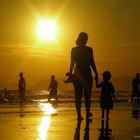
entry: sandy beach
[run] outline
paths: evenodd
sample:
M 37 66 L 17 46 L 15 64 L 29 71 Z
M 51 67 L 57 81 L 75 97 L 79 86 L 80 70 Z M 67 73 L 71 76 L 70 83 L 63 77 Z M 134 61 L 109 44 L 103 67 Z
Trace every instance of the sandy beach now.
M 74 103 L 60 103 L 54 106 L 46 103 L 31 103 L 21 106 L 17 104 L 8 105 L 2 104 L 0 106 L 0 140 L 56 140 L 54 139 L 61 140 L 98 140 L 100 136 L 101 120 L 101 114 L 99 106 L 99 103 L 95 102 L 97 103 L 92 103 L 91 111 L 93 112 L 94 116 L 92 120 L 87 121 L 85 118 L 85 109 L 83 104 L 82 113 L 84 120 L 80 122 L 77 122 L 75 109 L 74 107 Z M 129 103 L 114 103 L 114 109 L 112 110 L 110 115 L 109 126 L 112 130 L 112 134 L 107 139 L 114 140 L 140 140 L 140 121 L 138 113 L 134 119 L 132 116 L 132 109 L 134 113 L 139 111 L 134 111 L 134 107 Z

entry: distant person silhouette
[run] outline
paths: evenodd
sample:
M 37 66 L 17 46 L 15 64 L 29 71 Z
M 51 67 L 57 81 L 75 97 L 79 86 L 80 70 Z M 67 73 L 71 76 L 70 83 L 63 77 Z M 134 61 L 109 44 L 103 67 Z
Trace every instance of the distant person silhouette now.
M 20 96 L 20 104 L 23 104 L 25 101 L 25 92 L 26 88 L 25 77 L 24 79 L 23 74 L 21 71 L 19 75 L 20 78 L 18 84 L 19 96 L 20 94 L 19 98 Z
M 51 75 L 51 80 L 48 88 L 49 94 L 48 100 L 49 102 L 51 98 L 53 98 L 57 101 L 58 100 L 57 95 L 58 82 L 57 81 L 55 78 L 55 75 Z
M 8 99 L 9 95 L 9 90 L 8 92 L 7 88 L 4 88 L 4 98 Z
M 131 101 L 132 104 L 134 97 L 137 97 L 137 100 L 139 100 L 140 94 L 140 77 L 139 79 L 140 75 L 139 73 L 136 73 L 136 77 L 133 79 L 132 84 L 132 88 Z
M 88 34 L 84 32 L 81 32 L 78 37 L 76 41 L 76 47 L 72 48 L 71 53 L 71 58 L 69 75 L 73 75 L 72 73 L 74 68 L 74 78 L 75 76 L 73 83 L 75 91 L 75 104 L 77 112 L 77 119 L 83 119 L 83 117 L 81 115 L 81 100 L 84 93 L 86 109 L 86 117 L 88 118 L 92 116 L 92 113 L 90 113 L 91 100 L 91 96 L 93 80 L 91 71 L 91 67 L 94 72 L 95 72 L 96 76 L 95 75 L 96 79 L 98 78 L 98 74 L 96 68 L 95 61 L 94 63 L 93 51 L 91 47 L 86 46 L 86 44 L 88 40 Z
M 96 86 L 97 88 L 101 88 L 100 104 L 100 105 L 102 112 L 102 119 L 104 119 L 104 114 L 106 110 L 106 118 L 108 121 L 109 117 L 109 113 L 110 109 L 113 109 L 113 98 L 115 101 L 115 90 L 113 84 L 109 81 L 111 78 L 111 73 L 109 71 L 105 71 L 105 73 L 104 71 L 102 75 L 103 77 L 103 81 L 100 83 L 98 83 L 98 79 L 96 79 Z

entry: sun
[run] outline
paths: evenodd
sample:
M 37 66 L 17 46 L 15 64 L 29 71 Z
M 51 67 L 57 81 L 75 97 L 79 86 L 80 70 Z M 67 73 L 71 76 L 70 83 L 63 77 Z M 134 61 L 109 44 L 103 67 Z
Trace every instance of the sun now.
M 37 29 L 37 33 L 39 40 L 44 41 L 55 41 L 57 37 L 57 32 L 56 21 L 54 20 L 45 20 L 43 19 L 39 21 L 38 24 Z

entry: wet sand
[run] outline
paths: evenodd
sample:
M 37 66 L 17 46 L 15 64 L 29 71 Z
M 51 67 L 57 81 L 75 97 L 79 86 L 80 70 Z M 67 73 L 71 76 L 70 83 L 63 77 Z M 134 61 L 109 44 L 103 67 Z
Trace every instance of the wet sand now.
M 101 127 L 101 117 L 100 108 L 98 107 L 98 103 L 93 104 L 92 111 L 94 115 L 93 119 L 88 122 L 85 118 L 85 110 L 83 106 L 82 113 L 84 120 L 80 122 L 77 122 L 75 109 L 73 103 L 69 104 L 64 103 L 54 107 L 57 112 L 51 112 L 51 111 L 47 114 L 48 109 L 45 103 L 40 105 L 41 104 L 28 104 L 21 106 L 17 104 L 13 105 L 0 105 L 0 140 L 98 140 L 100 134 L 99 130 Z M 110 115 L 109 126 L 112 130 L 112 133 L 110 137 L 111 140 L 140 140 L 140 118 L 132 118 L 132 108 L 130 103 L 119 103 L 114 106 L 114 110 L 112 110 Z M 45 109 L 47 110 L 45 113 Z M 52 114 L 53 115 L 47 115 Z M 44 110 L 43 108 L 44 105 Z

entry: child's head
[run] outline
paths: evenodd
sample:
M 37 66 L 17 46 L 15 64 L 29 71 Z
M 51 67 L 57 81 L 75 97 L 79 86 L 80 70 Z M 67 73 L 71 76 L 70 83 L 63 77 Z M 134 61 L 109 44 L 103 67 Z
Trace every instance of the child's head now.
M 111 73 L 109 71 L 105 71 L 105 73 L 104 71 L 102 75 L 103 77 L 104 82 L 105 81 L 109 81 L 111 78 Z

